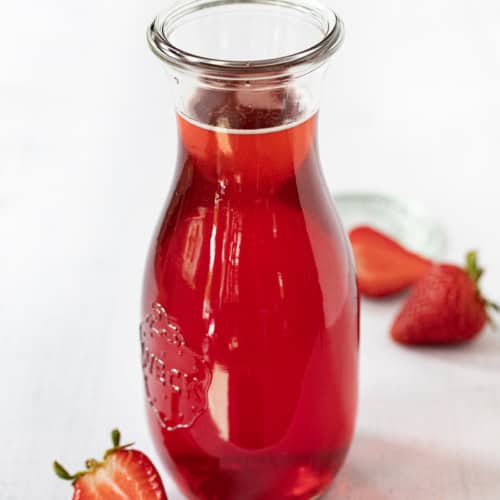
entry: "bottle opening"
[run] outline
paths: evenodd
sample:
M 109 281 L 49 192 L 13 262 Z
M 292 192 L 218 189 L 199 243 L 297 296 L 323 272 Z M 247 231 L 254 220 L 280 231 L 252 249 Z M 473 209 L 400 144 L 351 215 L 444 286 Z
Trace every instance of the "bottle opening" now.
M 266 79 L 289 75 L 303 74 L 313 70 L 330 56 L 341 44 L 343 33 L 342 23 L 332 10 L 315 0 L 190 0 L 175 4 L 155 18 L 148 32 L 148 40 L 155 54 L 177 69 L 200 74 L 209 79 L 231 80 Z

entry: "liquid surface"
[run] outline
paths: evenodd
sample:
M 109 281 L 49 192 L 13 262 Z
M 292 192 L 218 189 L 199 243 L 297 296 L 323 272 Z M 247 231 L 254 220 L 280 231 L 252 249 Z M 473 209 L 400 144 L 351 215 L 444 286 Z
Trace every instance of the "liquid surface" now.
M 156 445 L 177 483 L 191 499 L 254 499 L 311 498 L 328 487 L 346 455 L 353 433 L 357 393 L 358 301 L 354 273 L 342 230 L 335 215 L 319 167 L 315 142 L 316 116 L 295 126 L 272 132 L 234 133 L 200 127 L 179 116 L 180 146 L 176 184 L 153 241 L 145 276 L 141 333 L 148 414 Z M 248 131 L 272 122 L 272 112 L 241 107 L 233 112 Z

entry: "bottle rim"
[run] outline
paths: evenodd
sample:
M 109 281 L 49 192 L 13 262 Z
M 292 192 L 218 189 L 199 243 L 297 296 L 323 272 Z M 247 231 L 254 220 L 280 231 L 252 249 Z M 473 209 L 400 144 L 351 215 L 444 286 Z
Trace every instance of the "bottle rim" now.
M 147 32 L 147 39 L 152 50 L 160 59 L 179 71 L 197 74 L 208 80 L 236 81 L 247 80 L 285 80 L 308 73 L 327 61 L 332 54 L 337 51 L 343 40 L 344 34 L 343 23 L 333 10 L 316 0 L 185 0 L 176 3 L 155 17 Z M 186 17 L 199 11 L 226 5 L 236 6 L 241 4 L 252 5 L 274 6 L 295 11 L 308 16 L 321 30 L 322 38 L 315 44 L 279 57 L 250 60 L 217 59 L 189 52 L 172 42 L 172 34 L 183 25 Z

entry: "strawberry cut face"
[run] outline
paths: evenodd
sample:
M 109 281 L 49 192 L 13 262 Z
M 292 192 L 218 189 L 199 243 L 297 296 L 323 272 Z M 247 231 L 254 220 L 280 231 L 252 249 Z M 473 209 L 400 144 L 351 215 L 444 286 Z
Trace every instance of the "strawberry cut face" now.
M 372 297 L 382 297 L 400 292 L 412 285 L 425 274 L 428 269 L 432 266 L 432 262 L 409 251 L 382 233 L 368 226 L 361 226 L 350 231 L 349 235 L 356 263 L 356 273 L 360 292 L 364 295 Z
M 86 461 L 87 469 L 71 475 L 58 462 L 54 462 L 55 473 L 62 479 L 72 481 L 74 486 L 73 500 L 168 500 L 159 474 L 148 457 L 140 451 L 129 448 L 130 444 L 120 446 L 120 434 L 118 430 L 113 430 L 112 435 L 113 447 L 106 451 L 102 461 L 91 459 Z
M 110 455 L 102 466 L 78 479 L 75 486 L 74 500 L 129 500 L 165 500 L 166 496 L 159 475 L 149 459 L 141 452 L 134 450 L 118 450 Z

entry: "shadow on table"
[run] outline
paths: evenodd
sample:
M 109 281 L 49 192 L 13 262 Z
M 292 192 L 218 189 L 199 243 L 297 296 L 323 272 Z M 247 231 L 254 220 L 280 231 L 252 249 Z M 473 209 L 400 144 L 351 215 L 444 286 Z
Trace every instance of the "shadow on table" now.
M 340 472 L 333 485 L 322 500 L 449 500 L 475 499 L 488 500 L 499 498 L 500 486 L 500 475 L 493 467 L 470 458 L 453 455 L 437 449 L 416 447 L 402 442 L 394 442 L 368 434 L 359 434 L 356 438 L 346 464 Z
M 441 361 L 459 365 L 463 367 L 473 368 L 482 371 L 492 371 L 500 374 L 500 335 L 496 332 L 492 332 L 490 328 L 486 328 L 479 337 L 471 341 L 455 345 L 444 346 L 412 347 L 416 352 L 421 352 L 423 355 L 437 358 Z

